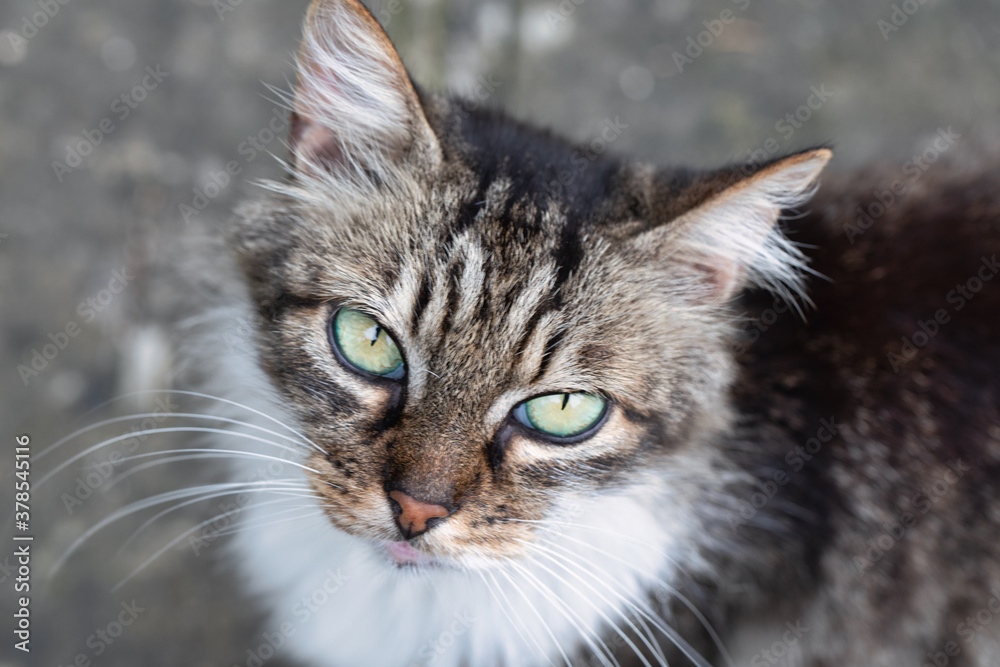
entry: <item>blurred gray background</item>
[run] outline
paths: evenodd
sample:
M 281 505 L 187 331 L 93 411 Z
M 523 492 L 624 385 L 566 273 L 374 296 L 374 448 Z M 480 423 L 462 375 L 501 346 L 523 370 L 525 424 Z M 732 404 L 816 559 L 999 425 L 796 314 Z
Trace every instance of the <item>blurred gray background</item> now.
M 0 470 L 5 478 L 0 509 L 7 520 L 15 434 L 30 433 L 35 452 L 98 418 L 165 409 L 149 400 L 91 410 L 122 392 L 179 385 L 174 303 L 199 296 L 173 293 L 171 274 L 181 262 L 172 249 L 199 228 L 216 229 L 255 177 L 279 175 L 274 159 L 246 149 L 250 137 L 282 156 L 282 141 L 262 133 L 276 109 L 264 84 L 286 86 L 307 0 L 5 0 L 0 6 L 0 353 Z M 627 126 L 610 149 L 659 162 L 708 166 L 747 158 L 754 149 L 785 152 L 817 143 L 834 143 L 836 172 L 879 160 L 898 170 L 947 127 L 962 135 L 957 149 L 997 146 L 1000 135 L 1000 0 L 901 2 L 863 0 L 572 0 L 552 1 L 399 0 L 369 4 L 394 39 L 417 82 L 466 94 L 488 81 L 489 103 L 584 142 L 598 136 L 608 119 Z M 100 533 L 51 581 L 46 576 L 55 560 L 88 526 L 151 489 L 100 485 L 79 504 L 78 482 L 97 469 L 80 461 L 34 494 L 32 523 L 35 541 L 33 615 L 35 632 L 31 660 L 13 651 L 5 621 L 0 664 L 69 665 L 80 656 L 94 665 L 246 665 L 248 649 L 260 645 L 258 614 L 241 594 L 218 543 L 198 554 L 184 542 L 119 591 L 109 592 L 117 581 L 175 536 L 215 513 L 218 501 L 166 516 L 158 529 L 113 558 L 140 520 Z M 111 644 L 92 637 L 133 601 L 144 610 Z M 215 476 L 192 466 L 160 471 L 156 488 L 168 489 Z M 0 603 L 6 620 L 13 605 L 9 547 L 0 547 Z M 90 437 L 36 463 L 35 479 L 99 439 Z M 243 171 L 235 182 L 214 190 L 211 175 L 235 160 Z M 131 420 L 100 431 L 104 438 L 129 431 L 142 420 Z M 152 437 L 142 447 L 167 447 L 179 441 Z M 205 204 L 188 223 L 179 207 Z M 216 196 L 197 201 L 206 188 Z M 278 655 L 266 664 L 286 665 Z

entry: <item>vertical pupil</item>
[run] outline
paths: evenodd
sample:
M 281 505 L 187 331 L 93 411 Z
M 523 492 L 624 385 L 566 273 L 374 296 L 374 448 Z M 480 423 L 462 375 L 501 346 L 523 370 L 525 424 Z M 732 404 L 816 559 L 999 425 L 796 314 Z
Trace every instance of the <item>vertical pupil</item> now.
M 565 410 L 569 401 L 570 396 L 568 393 L 563 395 L 561 410 Z
M 370 341 L 370 345 L 373 346 L 375 345 L 378 339 L 381 329 L 379 325 L 374 325 L 363 332 L 363 336 Z

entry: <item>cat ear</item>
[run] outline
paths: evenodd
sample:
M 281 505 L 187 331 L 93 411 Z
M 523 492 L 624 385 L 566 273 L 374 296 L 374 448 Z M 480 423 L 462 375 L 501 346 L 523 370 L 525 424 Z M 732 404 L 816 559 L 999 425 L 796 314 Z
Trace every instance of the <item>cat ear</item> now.
M 423 168 L 435 166 L 441 157 L 438 142 L 426 119 L 421 103 L 403 64 L 387 36 L 369 11 L 358 0 L 313 0 L 309 8 L 297 64 L 298 80 L 295 92 L 290 141 L 296 169 L 300 172 L 325 172 L 340 176 L 358 176 L 376 180 L 409 161 L 418 161 Z
M 782 210 L 802 204 L 814 194 L 818 176 L 833 154 L 829 149 L 816 149 L 781 159 L 745 176 L 740 169 L 721 171 L 705 179 L 699 179 L 681 192 L 669 188 L 656 194 L 656 198 L 691 198 L 700 202 L 667 224 L 642 233 L 633 239 L 634 247 L 646 256 L 652 253 L 658 272 L 666 271 L 668 288 L 683 298 L 696 303 L 725 302 L 747 286 L 765 287 L 794 303 L 796 296 L 806 299 L 802 277 L 808 271 L 805 255 L 775 226 Z

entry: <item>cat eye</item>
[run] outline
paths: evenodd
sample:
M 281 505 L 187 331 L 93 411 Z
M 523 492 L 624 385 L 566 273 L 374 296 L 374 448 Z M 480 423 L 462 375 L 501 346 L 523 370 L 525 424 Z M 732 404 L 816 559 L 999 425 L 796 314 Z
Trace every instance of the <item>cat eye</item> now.
M 358 310 L 345 307 L 339 309 L 334 315 L 331 326 L 331 336 L 333 344 L 343 361 L 349 366 L 366 373 L 390 379 L 402 379 L 405 373 L 405 368 L 401 351 L 394 340 L 377 320 Z
M 556 438 L 574 438 L 585 434 L 595 428 L 602 420 L 606 412 L 607 404 L 606 400 L 596 394 L 584 392 L 568 392 L 540 396 L 521 403 L 514 411 L 515 418 L 524 425 L 541 433 Z

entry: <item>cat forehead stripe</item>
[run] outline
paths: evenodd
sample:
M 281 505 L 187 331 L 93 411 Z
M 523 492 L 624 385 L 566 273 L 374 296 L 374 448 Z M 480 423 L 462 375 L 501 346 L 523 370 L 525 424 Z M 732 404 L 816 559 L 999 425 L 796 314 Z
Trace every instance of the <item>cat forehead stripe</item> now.
M 931 171 L 861 231 L 855 218 L 898 174 L 877 185 L 868 175 L 821 195 L 813 212 L 778 225 L 784 211 L 809 201 L 830 152 L 822 147 L 769 161 L 702 170 L 651 166 L 574 144 L 496 113 L 415 87 L 377 21 L 355 0 L 314 0 L 307 25 L 294 104 L 291 174 L 264 203 L 242 214 L 234 241 L 254 307 L 275 316 L 258 328 L 254 351 L 206 376 L 254 406 L 278 406 L 306 465 L 290 472 L 315 503 L 302 527 L 259 520 L 265 528 L 240 534 L 241 565 L 279 614 L 322 589 L 332 598 L 285 646 L 306 665 L 403 665 L 432 661 L 440 667 L 566 664 L 764 664 L 788 655 L 805 665 L 903 665 L 954 658 L 957 636 L 983 635 L 959 647 L 962 665 L 996 666 L 993 582 L 1000 581 L 998 498 L 1000 418 L 997 354 L 997 169 L 945 179 Z M 330 332 L 330 313 L 315 302 L 356 305 L 393 331 L 406 366 L 404 377 L 377 376 L 350 362 Z M 811 269 L 832 278 L 811 284 L 819 314 L 805 323 L 794 315 Z M 245 444 L 249 451 L 267 455 L 277 443 L 260 437 Z M 606 143 L 628 126 L 616 119 L 601 130 Z M 255 502 L 244 509 L 254 519 L 270 519 Z M 942 297 L 956 312 L 927 313 Z M 219 340 L 208 340 L 202 353 L 212 358 Z M 377 354 L 355 330 L 357 347 Z

